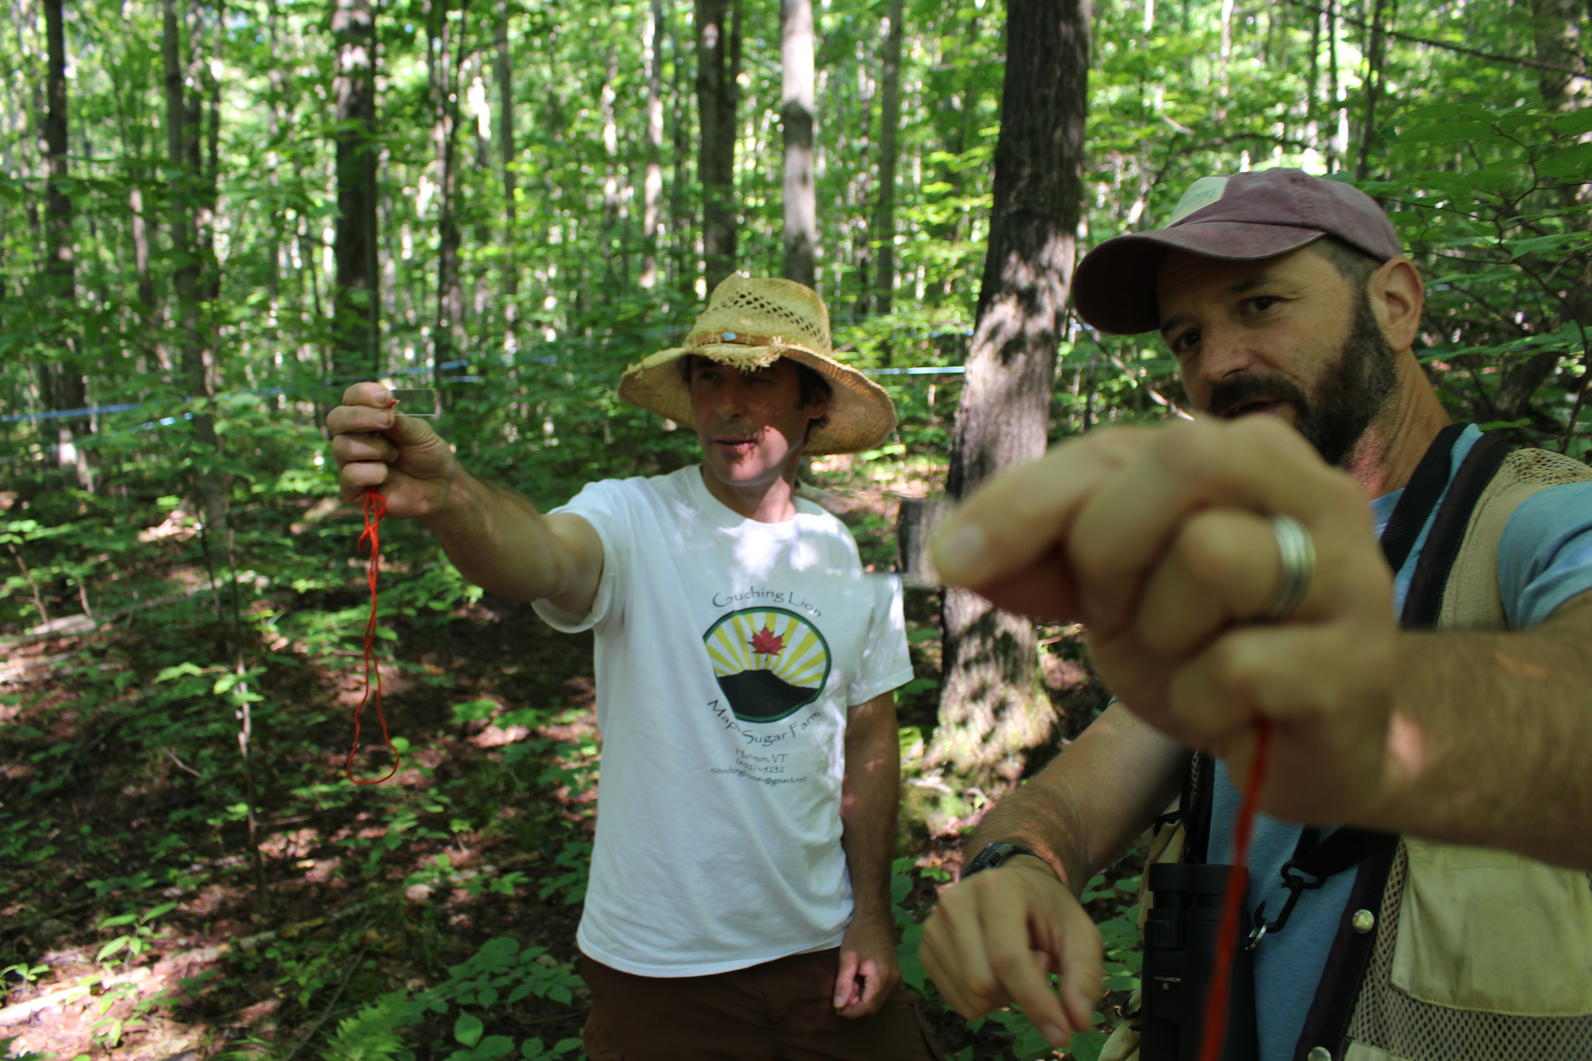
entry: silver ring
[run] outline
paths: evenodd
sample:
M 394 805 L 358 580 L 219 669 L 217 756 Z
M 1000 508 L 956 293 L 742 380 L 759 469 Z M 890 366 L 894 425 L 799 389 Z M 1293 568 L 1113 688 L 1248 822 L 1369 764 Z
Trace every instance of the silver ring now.
M 1270 524 L 1281 559 L 1281 573 L 1269 603 L 1260 616 L 1262 621 L 1278 622 L 1290 618 L 1307 593 L 1314 574 L 1316 557 L 1312 539 L 1309 533 L 1301 523 L 1285 514 L 1271 517 Z

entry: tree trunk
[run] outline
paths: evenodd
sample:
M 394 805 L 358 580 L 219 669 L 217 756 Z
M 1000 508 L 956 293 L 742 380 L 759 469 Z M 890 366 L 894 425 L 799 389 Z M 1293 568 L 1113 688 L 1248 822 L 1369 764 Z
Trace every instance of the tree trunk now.
M 871 242 L 876 244 L 874 292 L 874 311 L 881 316 L 892 313 L 895 276 L 894 239 L 895 231 L 896 173 L 899 152 L 898 139 L 901 103 L 900 66 L 903 40 L 904 0 L 891 0 L 888 29 L 882 61 L 881 108 L 879 147 L 879 187 L 872 224 Z
M 697 91 L 700 119 L 698 172 L 703 190 L 703 226 L 704 277 L 709 290 L 735 269 L 737 232 L 735 212 L 734 162 L 737 95 L 736 81 L 740 63 L 740 0 L 696 0 L 697 42 Z
M 1365 108 L 1356 167 L 1356 180 L 1363 182 L 1369 179 L 1371 174 L 1371 159 L 1376 143 L 1376 110 L 1382 87 L 1386 37 L 1383 27 L 1385 0 L 1375 0 L 1372 12 L 1366 63 L 1365 92 Z
M 662 167 L 664 128 L 664 112 L 662 70 L 664 57 L 663 44 L 666 28 L 662 0 L 650 0 L 650 19 L 644 21 L 643 46 L 644 75 L 647 82 L 646 127 L 646 159 L 643 185 L 642 262 L 638 284 L 644 291 L 655 291 L 658 279 L 658 254 L 661 231 L 660 218 L 662 195 Z
M 1007 57 L 993 187 L 993 213 L 974 336 L 953 433 L 948 489 L 953 498 L 964 497 L 999 468 L 1038 457 L 1045 448 L 1057 344 L 1071 274 L 1081 202 L 1090 13 L 1087 0 L 1009 0 L 1007 24 Z M 939 720 L 927 761 L 981 786 L 1015 782 L 1022 772 L 1026 752 L 1049 739 L 1056 721 L 1038 677 L 1036 639 L 1031 624 L 966 591 L 948 590 L 944 601 L 944 658 Z
M 1342 91 L 1338 70 L 1338 53 L 1337 0 L 1326 0 L 1326 12 L 1325 16 L 1328 56 L 1329 131 L 1328 143 L 1327 166 L 1329 171 L 1335 170 L 1340 159 L 1344 158 L 1347 152 L 1347 110 Z
M 335 39 L 334 102 L 338 215 L 334 238 L 336 273 L 333 295 L 333 337 L 332 370 L 336 392 L 350 382 L 381 375 L 379 340 L 379 275 L 377 265 L 377 155 L 374 82 L 376 40 L 372 0 L 333 0 L 332 27 Z
M 48 172 L 45 214 L 47 259 L 44 270 L 47 303 L 58 307 L 51 325 L 59 358 L 52 364 L 40 367 L 45 400 L 58 413 L 70 413 L 43 422 L 54 429 L 53 445 L 58 466 L 71 469 L 80 487 L 91 492 L 94 484 L 87 455 L 77 443 L 91 432 L 80 337 L 74 324 L 82 318 L 77 302 L 73 205 L 67 191 L 69 177 L 68 156 L 67 89 L 62 0 L 45 0 L 48 65 L 46 96 L 48 104 L 43 123 Z
M 498 125 L 500 176 L 504 202 L 502 244 L 503 259 L 501 289 L 505 349 L 511 352 L 518 348 L 519 292 L 516 248 L 518 239 L 517 177 L 515 172 L 516 146 L 513 63 L 509 46 L 509 0 L 498 0 L 495 51 L 495 75 L 499 89 Z
M 781 0 L 782 109 L 781 114 L 784 137 L 784 245 L 783 276 L 811 287 L 815 286 L 815 264 L 817 236 L 814 170 L 815 111 L 814 34 L 812 0 Z
M 229 485 L 227 473 L 219 467 L 219 443 L 210 406 L 215 394 L 214 355 L 206 296 L 213 279 L 203 265 L 207 244 L 197 230 L 207 183 L 201 170 L 202 111 L 188 97 L 190 75 L 198 72 L 197 48 L 191 42 L 185 59 L 180 24 L 173 0 L 163 0 L 163 59 L 166 105 L 167 158 L 173 174 L 168 227 L 176 266 L 173 275 L 173 314 L 177 328 L 178 360 L 190 399 L 195 403 L 192 424 L 198 447 L 198 465 L 194 468 L 195 485 L 205 517 L 206 532 L 211 541 L 223 547 L 229 535 L 228 504 Z
M 694 248 L 699 237 L 695 212 L 688 205 L 692 154 L 690 141 L 692 130 L 688 114 L 691 72 L 682 58 L 684 51 L 678 24 L 671 18 L 668 25 L 673 78 L 669 98 L 667 137 L 671 145 L 672 176 L 668 190 L 668 237 L 669 285 L 672 292 L 686 293 L 698 278 Z
M 624 226 L 626 214 L 618 146 L 619 142 L 618 120 L 615 108 L 618 76 L 618 50 L 610 46 L 606 58 L 606 74 L 599 99 L 606 170 L 602 184 L 602 216 L 599 243 L 604 262 L 603 290 L 618 291 L 625 285 L 624 275 L 627 271 Z
M 208 57 L 200 43 L 200 12 L 196 12 L 186 49 L 174 0 L 162 0 L 163 34 L 162 46 L 168 162 L 172 174 L 169 229 L 174 260 L 172 312 L 177 326 L 178 359 L 191 402 L 194 443 L 192 465 L 193 488 L 204 516 L 200 531 L 216 610 L 236 676 L 238 736 L 248 810 L 246 820 L 257 904 L 264 908 L 269 902 L 257 836 L 257 802 L 252 769 L 252 723 L 247 687 L 230 515 L 230 474 L 225 470 L 213 410 L 217 379 L 213 315 L 220 288 L 211 221 L 216 215 L 220 109 L 219 86 L 210 75 Z
M 462 51 L 465 34 L 464 20 L 451 18 L 452 0 L 430 0 L 427 12 L 428 77 L 432 106 L 432 143 L 437 190 L 438 228 L 437 287 L 433 334 L 432 359 L 433 384 L 441 395 L 445 366 L 452 363 L 464 346 L 464 298 L 459 264 L 462 238 L 458 218 L 457 146 L 460 105 L 459 55 L 455 52 L 455 33 L 459 37 L 457 47 Z

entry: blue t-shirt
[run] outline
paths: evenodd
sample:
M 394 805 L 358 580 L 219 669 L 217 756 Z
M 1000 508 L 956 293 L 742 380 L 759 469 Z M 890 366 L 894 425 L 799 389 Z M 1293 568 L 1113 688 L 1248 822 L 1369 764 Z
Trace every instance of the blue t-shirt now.
M 1539 491 L 1519 506 L 1505 527 L 1499 549 L 1500 594 L 1509 629 L 1523 629 L 1541 622 L 1565 601 L 1592 589 L 1592 481 L 1561 485 Z M 1354 873 L 1345 872 L 1328 879 L 1319 889 L 1303 891 L 1284 928 L 1266 936 L 1254 951 L 1256 1007 L 1260 1058 L 1292 1058 L 1353 883 Z M 1264 902 L 1268 921 L 1275 918 L 1288 896 L 1282 885 L 1281 868 L 1294 854 L 1302 830 L 1299 825 L 1258 814 L 1248 859 L 1250 881 L 1243 924 L 1252 924 L 1254 908 Z M 1241 797 L 1222 763 L 1217 765 L 1208 860 L 1223 864 L 1232 858 L 1232 831 Z M 1401 611 L 1412 575 L 1431 525 L 1430 515 L 1395 582 L 1395 613 Z M 1378 534 L 1385 527 L 1402 493 L 1402 489 L 1371 501 Z M 1450 465 L 1452 475 L 1481 434 L 1471 425 L 1455 440 Z

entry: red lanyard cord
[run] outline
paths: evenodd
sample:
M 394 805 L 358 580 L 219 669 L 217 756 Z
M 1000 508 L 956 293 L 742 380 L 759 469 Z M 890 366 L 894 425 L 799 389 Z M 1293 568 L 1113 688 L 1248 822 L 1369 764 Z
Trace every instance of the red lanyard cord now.
M 1219 1061 L 1225 1040 L 1231 985 L 1231 971 L 1238 940 L 1238 922 L 1248 876 L 1246 867 L 1260 790 L 1265 778 L 1271 733 L 1270 725 L 1263 721 L 1257 726 L 1257 745 L 1236 821 L 1233 860 L 1234 870 L 1228 881 L 1218 935 L 1214 966 L 1205 1006 L 1200 1061 Z
M 377 785 L 394 776 L 400 766 L 400 756 L 390 737 L 382 706 L 382 689 L 380 669 L 375 646 L 378 624 L 379 527 L 387 508 L 386 499 L 374 488 L 367 488 L 363 500 L 364 529 L 358 541 L 357 546 L 370 545 L 366 577 L 371 603 L 363 639 L 364 693 L 353 713 L 353 741 L 345 765 L 345 774 L 350 782 L 360 785 Z M 376 779 L 358 779 L 353 774 L 355 756 L 360 747 L 362 728 L 361 716 L 366 705 L 372 698 L 373 690 L 375 708 L 383 740 L 392 756 L 392 765 L 387 773 Z

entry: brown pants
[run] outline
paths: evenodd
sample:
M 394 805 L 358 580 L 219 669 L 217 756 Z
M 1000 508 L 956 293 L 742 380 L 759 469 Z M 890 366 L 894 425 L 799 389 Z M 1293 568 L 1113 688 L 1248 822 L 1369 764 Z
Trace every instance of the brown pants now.
M 844 1018 L 835 1013 L 832 1000 L 839 949 L 791 956 L 749 968 L 713 975 L 676 978 L 643 977 L 617 971 L 580 954 L 578 968 L 592 993 L 592 1008 L 583 1034 L 590 1061 L 820 1061 L 938 1061 L 943 1057 L 903 986 L 898 984 L 878 1012 L 866 1018 Z

